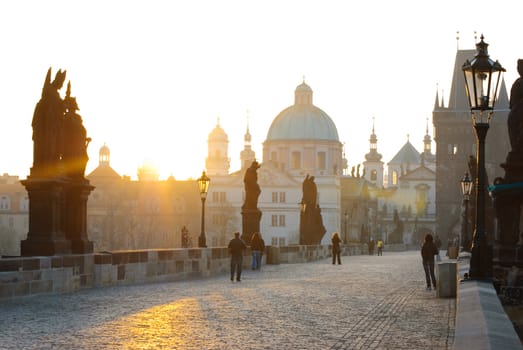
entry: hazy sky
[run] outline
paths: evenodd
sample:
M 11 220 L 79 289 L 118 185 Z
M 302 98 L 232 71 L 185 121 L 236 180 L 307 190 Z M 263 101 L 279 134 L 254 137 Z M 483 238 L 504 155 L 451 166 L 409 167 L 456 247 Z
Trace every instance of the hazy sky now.
M 300 0 L 230 1 L 210 0 L 188 1 L 0 1 L 0 97 L 0 172 L 26 177 L 32 164 L 31 120 L 48 68 L 65 69 L 91 142 L 87 172 L 98 166 L 98 151 L 105 142 L 111 150 L 111 165 L 118 173 L 136 178 L 137 169 L 147 159 L 156 165 L 163 180 L 172 174 L 178 179 L 199 176 L 205 165 L 208 135 L 215 126 L 218 117 L 230 140 L 231 171 L 238 169 L 248 114 L 253 147 L 259 160 L 262 156 L 262 145 L 272 121 L 280 111 L 293 104 L 295 87 L 304 79 L 314 92 L 314 104 L 326 112 L 336 124 L 350 166 L 363 162 L 374 117 L 379 151 L 387 163 L 406 141 L 409 133 L 411 143 L 420 151 L 427 121 L 432 136 L 432 112 L 437 89 L 448 99 L 457 44 L 462 49 L 474 49 L 474 30 L 485 35 L 490 55 L 507 69 L 505 78 L 508 89 L 517 77 L 516 62 L 523 54 L 523 1 L 466 1 L 444 0 L 431 2 L 418 0 L 312 1 Z M 460 31 L 458 44 L 455 31 Z

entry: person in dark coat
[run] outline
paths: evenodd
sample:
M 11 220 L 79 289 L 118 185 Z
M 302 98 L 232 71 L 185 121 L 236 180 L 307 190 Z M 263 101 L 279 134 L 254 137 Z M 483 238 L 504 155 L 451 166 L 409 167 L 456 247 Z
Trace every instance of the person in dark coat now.
M 434 256 L 439 254 L 438 248 L 436 246 L 434 242 L 433 237 L 430 233 L 425 236 L 424 242 L 421 249 L 421 253 L 426 280 L 427 290 L 431 290 L 431 280 L 432 282 L 432 286 L 436 289 L 436 280 L 434 272 Z
M 331 240 L 332 246 L 332 264 L 335 264 L 337 258 L 337 263 L 341 265 L 341 261 L 340 256 L 341 250 L 340 246 L 341 240 L 337 231 L 332 234 Z
M 258 232 L 254 232 L 251 239 L 252 262 L 252 270 L 260 270 L 262 256 L 265 248 L 265 244 L 263 239 L 260 233 Z
M 230 274 L 231 272 L 230 278 L 233 282 L 235 273 L 236 273 L 236 279 L 238 282 L 241 281 L 241 277 L 243 257 L 243 253 L 247 246 L 244 242 L 240 237 L 240 233 L 235 231 L 234 236 L 235 236 L 229 243 L 228 248 L 231 255 L 231 260 L 230 267 L 231 267 Z

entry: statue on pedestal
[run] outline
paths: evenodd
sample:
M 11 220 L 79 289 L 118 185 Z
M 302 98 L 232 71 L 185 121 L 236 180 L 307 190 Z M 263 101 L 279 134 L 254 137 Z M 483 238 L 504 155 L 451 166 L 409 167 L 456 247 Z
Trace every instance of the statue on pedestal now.
M 302 184 L 303 197 L 302 198 L 302 204 L 304 208 L 300 218 L 300 244 L 307 245 L 315 245 L 320 244 L 326 230 L 323 224 L 320 207 L 317 203 L 317 198 L 318 194 L 314 176 L 310 176 L 307 174 Z
M 241 238 L 245 243 L 249 245 L 251 240 L 252 234 L 255 232 L 260 232 L 260 228 L 261 212 L 257 206 L 259 195 L 261 194 L 261 190 L 258 181 L 257 171 L 261 165 L 257 161 L 253 161 L 250 167 L 246 171 L 244 178 L 245 194 L 245 201 L 242 207 L 242 234 Z
M 87 200 L 90 192 L 94 189 L 84 177 L 86 165 L 88 160 L 87 147 L 91 139 L 87 137 L 81 118 L 77 113 L 78 107 L 75 97 L 71 97 L 70 83 L 68 83 L 66 96 L 63 100 L 59 93 L 65 80 L 66 72 L 59 70 L 51 83 L 51 69 L 49 69 L 44 82 L 41 99 L 36 105 L 32 121 L 34 150 L 33 164 L 28 179 L 21 181 L 27 191 L 31 204 L 29 212 L 29 228 L 27 239 L 21 242 L 21 251 L 23 256 L 68 254 L 73 253 L 78 254 L 93 253 L 93 243 L 88 240 L 86 222 Z

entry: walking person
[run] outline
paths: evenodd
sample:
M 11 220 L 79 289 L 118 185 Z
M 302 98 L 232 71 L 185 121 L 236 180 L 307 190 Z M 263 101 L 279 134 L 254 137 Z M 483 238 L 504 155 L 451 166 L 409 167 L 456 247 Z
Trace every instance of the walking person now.
M 434 256 L 440 254 L 434 242 L 433 237 L 430 233 L 425 236 L 424 242 L 421 249 L 421 253 L 426 280 L 427 290 L 431 290 L 431 282 L 432 280 L 432 285 L 435 290 L 436 288 L 436 280 L 434 272 Z
M 241 280 L 242 265 L 243 259 L 243 253 L 247 246 L 244 242 L 240 237 L 240 232 L 234 232 L 234 238 L 230 241 L 228 245 L 229 253 L 231 254 L 230 271 L 230 277 L 231 281 L 234 281 L 235 272 L 236 274 L 236 281 L 240 282 Z
M 337 231 L 332 234 L 331 240 L 332 246 L 332 264 L 336 264 L 336 260 L 339 265 L 341 265 L 341 261 L 340 256 L 341 250 L 340 246 L 341 240 Z
M 260 233 L 258 232 L 254 232 L 251 239 L 252 261 L 252 270 L 260 270 L 261 266 L 261 262 L 263 253 L 265 248 L 265 244 L 263 239 Z
M 377 246 L 378 252 L 377 251 L 378 256 L 382 256 L 382 253 L 384 245 L 383 241 L 380 237 L 377 242 Z

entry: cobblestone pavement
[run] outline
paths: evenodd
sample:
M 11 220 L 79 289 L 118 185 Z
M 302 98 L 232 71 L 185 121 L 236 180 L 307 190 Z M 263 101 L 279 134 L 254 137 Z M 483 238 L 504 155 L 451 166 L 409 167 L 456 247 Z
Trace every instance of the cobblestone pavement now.
M 358 256 L 342 257 L 342 265 L 332 265 L 328 259 L 312 263 L 298 264 L 266 265 L 259 271 L 245 270 L 241 282 L 231 282 L 228 275 L 188 281 L 122 287 L 89 289 L 70 294 L 31 297 L 8 302 L 0 303 L 0 349 L 9 349 L 412 349 L 448 349 L 452 347 L 455 315 L 455 299 L 436 298 L 436 291 L 425 291 L 424 275 L 418 251 L 397 253 L 385 252 L 383 256 Z

